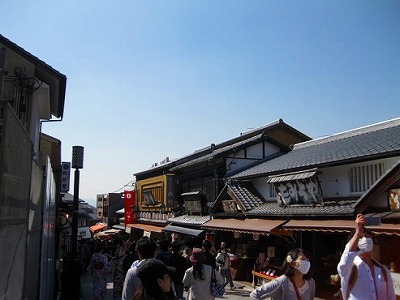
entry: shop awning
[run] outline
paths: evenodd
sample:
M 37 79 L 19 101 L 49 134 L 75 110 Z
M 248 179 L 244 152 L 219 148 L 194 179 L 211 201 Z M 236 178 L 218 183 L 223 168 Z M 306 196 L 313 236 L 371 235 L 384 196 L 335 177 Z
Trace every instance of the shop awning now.
M 100 231 L 107 227 L 107 224 L 103 223 L 98 223 L 94 225 L 89 228 L 92 233 L 94 233 L 98 231 Z
M 187 228 L 179 226 L 169 225 L 163 228 L 164 233 L 165 232 L 170 232 L 183 234 L 191 236 L 198 236 L 204 232 L 204 230 L 199 229 Z
M 122 230 L 116 229 L 110 229 L 103 231 L 104 234 L 109 235 L 114 235 L 120 232 Z
M 310 178 L 314 176 L 316 174 L 317 170 L 315 169 L 310 169 L 312 170 L 300 171 L 302 172 L 288 173 L 275 176 L 270 176 L 268 180 L 268 183 L 284 182 L 289 181 L 304 179 Z
M 125 230 L 125 226 L 124 225 L 120 225 L 116 224 L 116 225 L 111 226 L 116 229 L 123 230 Z
M 285 220 L 277 220 L 255 219 L 247 219 L 243 220 L 230 218 L 231 219 L 214 219 L 209 221 L 205 223 L 200 227 L 203 229 L 216 230 L 237 232 L 244 233 L 259 233 L 261 234 L 275 231 L 273 230 L 287 221 Z
M 124 214 L 125 213 L 125 209 L 123 208 L 121 209 L 116 211 L 115 213 L 118 214 Z
M 156 226 L 147 224 L 136 223 L 134 224 L 126 224 L 126 227 L 130 227 L 134 228 L 139 229 L 150 232 L 154 232 L 161 233 L 163 228 L 163 227 Z
M 304 231 L 315 231 L 338 232 L 350 232 L 354 227 L 354 220 L 291 220 L 283 225 L 283 229 L 291 230 Z
M 186 192 L 181 194 L 182 197 L 197 195 L 199 195 L 203 193 L 200 191 L 194 191 L 192 192 Z
M 354 220 L 291 220 L 282 226 L 283 228 L 288 230 L 307 231 L 312 231 L 335 232 L 350 232 L 354 227 Z M 367 228 L 376 234 L 383 234 L 394 235 L 392 234 L 400 235 L 400 224 L 383 224 L 376 226 L 367 226 Z
M 374 233 L 379 234 L 395 235 L 399 235 L 400 237 L 400 224 L 382 224 L 378 226 L 366 227 L 369 229 L 373 231 Z

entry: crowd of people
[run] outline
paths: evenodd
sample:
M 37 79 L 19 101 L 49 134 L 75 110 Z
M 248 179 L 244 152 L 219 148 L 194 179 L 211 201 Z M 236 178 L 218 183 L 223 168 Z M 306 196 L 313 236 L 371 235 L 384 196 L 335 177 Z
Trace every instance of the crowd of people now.
M 96 239 L 84 242 L 81 246 L 81 261 L 84 272 L 89 272 L 93 279 L 93 299 L 105 299 L 108 274 L 113 273 L 113 298 L 125 300 L 140 299 L 215 299 L 209 290 L 213 271 L 218 283 L 224 287 L 229 284 L 231 289 L 235 289 L 230 271 L 230 260 L 229 251 L 226 247 L 226 243 L 222 242 L 218 251 L 210 240 L 204 240 L 193 247 L 174 241 L 165 240 L 157 241 L 148 237 L 143 237 L 136 241 L 129 239 L 117 238 L 107 241 Z M 165 288 L 168 284 L 172 288 Z
M 230 251 L 225 242 L 221 242 L 218 251 L 210 240 L 203 240 L 201 244 L 191 247 L 167 240 L 157 241 L 145 236 L 134 242 L 130 240 L 117 240 L 113 243 L 108 243 L 106 248 L 104 241 L 92 241 L 89 248 L 82 246 L 88 253 L 92 252 L 91 258 L 85 257 L 82 262 L 85 271 L 89 271 L 93 278 L 93 293 L 94 299 L 104 299 L 106 294 L 107 274 L 113 271 L 113 299 L 130 300 L 179 300 L 184 299 L 193 300 L 198 299 L 211 300 L 215 298 L 210 289 L 212 279 L 225 288 L 229 285 L 231 289 L 235 289 L 231 272 L 230 257 Z M 343 299 L 369 299 L 374 300 L 387 299 L 392 300 L 396 298 L 394 291 L 393 282 L 388 269 L 372 258 L 374 239 L 374 234 L 364 227 L 365 220 L 363 215 L 357 215 L 354 230 L 343 252 L 337 268 L 341 281 L 341 288 L 338 294 Z M 296 300 L 315 299 L 316 284 L 312 276 L 312 269 L 309 257 L 305 251 L 299 248 L 295 248 L 288 252 L 281 267 L 282 275 L 254 289 L 249 296 L 252 300 L 268 297 L 285 300 Z

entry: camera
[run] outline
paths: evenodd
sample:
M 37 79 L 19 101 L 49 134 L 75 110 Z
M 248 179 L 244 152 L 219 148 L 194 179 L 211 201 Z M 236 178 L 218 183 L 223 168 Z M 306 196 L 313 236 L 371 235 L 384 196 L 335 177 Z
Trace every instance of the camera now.
M 381 224 L 381 217 L 379 216 L 365 216 L 364 219 L 364 226 L 380 226 Z

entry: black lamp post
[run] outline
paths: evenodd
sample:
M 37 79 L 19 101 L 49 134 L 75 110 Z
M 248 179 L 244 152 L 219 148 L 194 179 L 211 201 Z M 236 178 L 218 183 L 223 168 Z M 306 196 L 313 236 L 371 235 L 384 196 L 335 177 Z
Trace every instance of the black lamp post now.
M 74 190 L 72 224 L 72 236 L 71 251 L 64 257 L 63 278 L 63 299 L 80 299 L 80 276 L 82 268 L 80 264 L 80 256 L 78 250 L 77 236 L 78 228 L 79 197 L 79 169 L 83 168 L 83 158 L 84 148 L 81 146 L 73 146 L 72 157 L 72 168 L 75 168 Z
M 72 247 L 71 252 L 78 253 L 77 241 L 78 223 L 79 201 L 79 178 L 80 176 L 79 169 L 83 168 L 84 147 L 80 146 L 73 146 L 72 155 L 72 166 L 75 170 L 74 185 L 73 211 L 72 234 Z

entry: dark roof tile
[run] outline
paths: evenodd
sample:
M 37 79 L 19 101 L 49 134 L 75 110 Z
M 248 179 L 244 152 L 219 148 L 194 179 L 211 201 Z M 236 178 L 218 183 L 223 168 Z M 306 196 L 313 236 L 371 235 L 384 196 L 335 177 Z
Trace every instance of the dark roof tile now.
M 246 216 L 283 217 L 287 217 L 304 216 L 315 217 L 354 216 L 354 205 L 356 202 L 356 200 L 343 200 L 341 201 L 333 201 L 325 202 L 323 206 L 309 206 L 303 205 L 280 206 L 277 202 L 265 203 L 257 207 L 250 211 L 246 212 Z
M 168 219 L 168 222 L 173 224 L 188 225 L 201 225 L 210 220 L 210 215 L 201 216 L 193 215 L 183 215 L 179 216 L 171 218 Z
M 230 189 L 243 206 L 244 207 L 246 211 L 250 210 L 262 204 L 263 202 L 260 198 L 254 194 L 254 191 L 250 191 L 251 187 L 239 184 L 228 184 Z
M 288 171 L 339 163 L 352 160 L 361 160 L 380 155 L 391 156 L 400 155 L 400 149 L 400 118 L 391 120 L 352 130 L 322 138 L 301 143 L 294 145 L 292 151 L 270 160 L 266 161 L 233 176 L 231 178 L 246 178 Z

